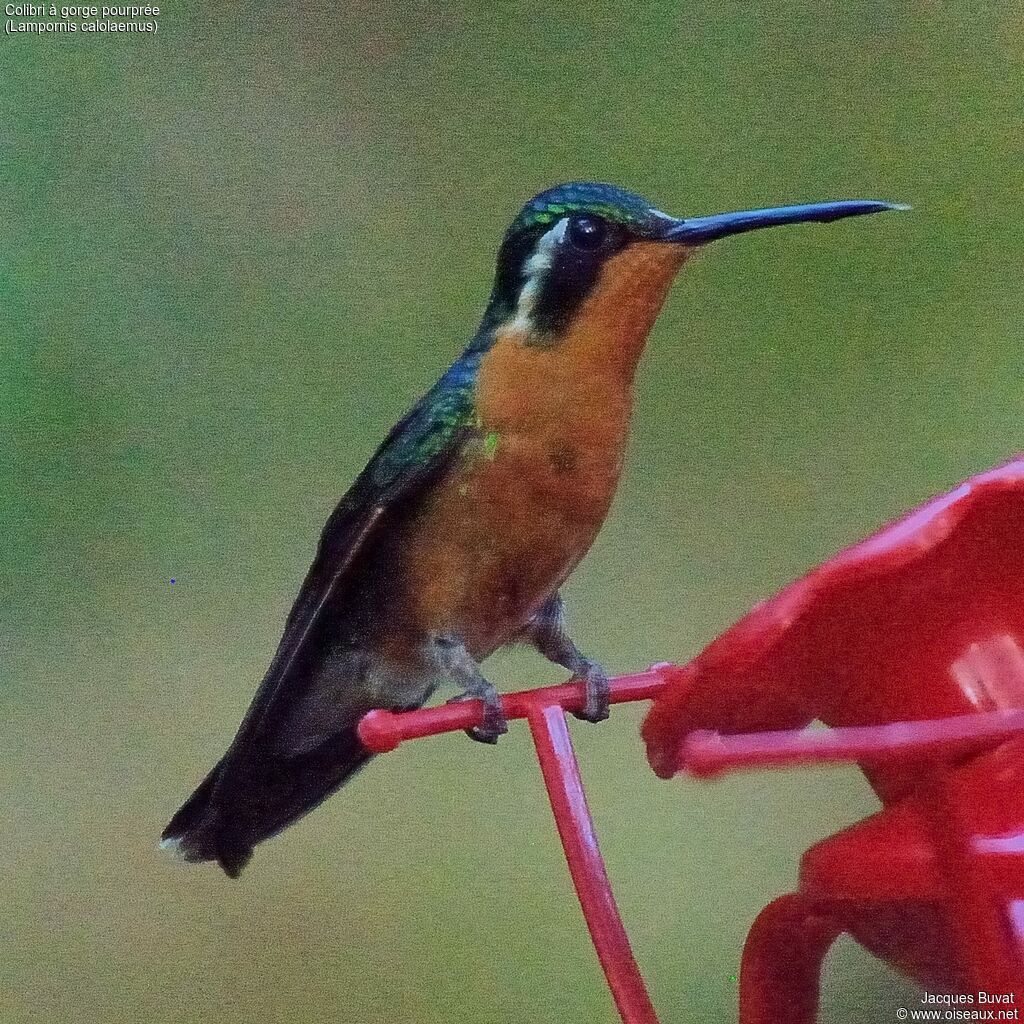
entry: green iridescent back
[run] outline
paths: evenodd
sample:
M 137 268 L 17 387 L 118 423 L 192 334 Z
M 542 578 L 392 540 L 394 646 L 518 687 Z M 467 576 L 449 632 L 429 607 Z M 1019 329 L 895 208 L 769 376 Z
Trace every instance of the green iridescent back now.
M 384 490 L 391 488 L 400 477 L 414 467 L 421 467 L 442 456 L 459 434 L 476 421 L 475 382 L 480 357 L 468 359 L 464 357 L 457 361 L 392 432 L 367 468 L 375 487 Z

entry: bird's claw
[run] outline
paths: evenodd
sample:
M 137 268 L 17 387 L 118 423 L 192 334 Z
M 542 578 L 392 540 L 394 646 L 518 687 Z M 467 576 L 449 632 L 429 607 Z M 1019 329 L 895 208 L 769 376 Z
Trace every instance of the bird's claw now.
M 606 720 L 610 713 L 610 684 L 607 676 L 601 666 L 589 662 L 583 674 L 577 676 L 585 685 L 585 701 L 583 706 L 579 711 L 573 712 L 574 717 L 580 720 L 592 723 L 597 723 Z
M 496 692 L 492 695 L 488 694 L 483 696 L 470 693 L 460 694 L 448 700 L 448 704 L 459 703 L 467 700 L 480 699 L 483 706 L 483 715 L 481 725 L 473 726 L 465 730 L 466 734 L 475 741 L 492 745 L 497 743 L 499 737 L 508 731 L 508 723 L 502 709 L 499 697 Z

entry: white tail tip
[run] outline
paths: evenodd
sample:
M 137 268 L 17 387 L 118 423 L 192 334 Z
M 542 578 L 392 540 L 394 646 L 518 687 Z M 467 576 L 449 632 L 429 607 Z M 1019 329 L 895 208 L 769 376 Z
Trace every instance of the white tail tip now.
M 160 841 L 159 845 L 159 849 L 169 855 L 174 859 L 181 862 L 187 862 L 187 857 L 180 837 L 169 837 Z

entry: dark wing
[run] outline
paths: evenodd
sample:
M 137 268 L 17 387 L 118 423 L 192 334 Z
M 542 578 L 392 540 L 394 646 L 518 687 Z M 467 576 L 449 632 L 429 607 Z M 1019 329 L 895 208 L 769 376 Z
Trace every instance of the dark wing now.
M 390 433 L 328 519 L 314 559 L 287 620 L 284 633 L 271 664 L 225 758 L 238 754 L 245 743 L 260 732 L 281 697 L 289 701 L 298 698 L 305 682 L 303 669 L 316 653 L 324 610 L 341 596 L 354 561 L 387 521 L 390 510 L 413 501 L 453 457 L 474 425 L 473 379 L 467 368 L 456 364 Z

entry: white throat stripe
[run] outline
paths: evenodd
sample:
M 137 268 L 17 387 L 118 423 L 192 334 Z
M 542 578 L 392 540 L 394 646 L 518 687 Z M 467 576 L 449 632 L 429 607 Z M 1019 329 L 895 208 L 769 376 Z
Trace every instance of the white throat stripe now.
M 527 332 L 531 329 L 531 315 L 545 274 L 552 264 L 555 253 L 564 236 L 569 218 L 562 218 L 539 239 L 535 250 L 525 265 L 526 280 L 521 290 L 513 323 L 515 329 Z

